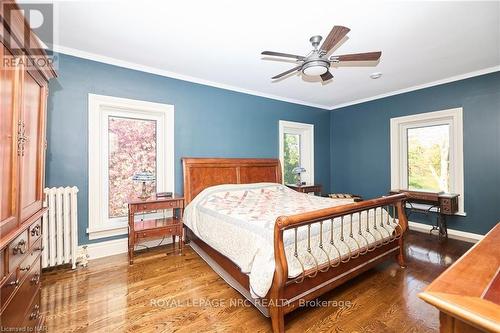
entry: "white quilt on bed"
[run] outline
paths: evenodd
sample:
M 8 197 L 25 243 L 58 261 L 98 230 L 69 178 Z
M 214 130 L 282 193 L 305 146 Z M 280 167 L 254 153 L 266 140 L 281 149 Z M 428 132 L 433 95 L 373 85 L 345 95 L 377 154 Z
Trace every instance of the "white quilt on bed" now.
M 276 218 L 283 215 L 291 215 L 351 203 L 351 200 L 336 200 L 299 193 L 280 184 L 270 183 L 259 183 L 255 184 L 221 185 L 204 189 L 184 210 L 184 223 L 202 240 L 238 265 L 243 272 L 249 275 L 252 297 L 264 297 L 271 286 L 275 267 L 273 239 Z M 330 245 L 332 221 L 328 220 L 323 223 L 323 248 L 332 261 L 338 259 L 338 251 L 343 256 L 349 253 L 348 245 L 352 251 L 365 246 L 390 237 L 397 221 L 390 218 L 385 210 L 379 208 L 375 211 L 371 210 L 368 219 L 365 212 L 361 214 L 361 222 L 357 213 L 352 216 L 352 238 L 350 227 L 350 216 L 344 218 L 344 223 L 339 217 L 333 221 L 334 247 Z M 319 248 L 320 236 L 320 223 L 314 223 L 310 229 L 311 239 L 310 246 L 312 254 L 307 253 L 308 245 L 307 238 L 308 226 L 299 227 L 297 235 L 298 257 L 306 270 L 317 266 L 315 260 L 320 264 L 328 261 L 326 254 Z M 293 230 L 286 230 L 284 236 L 285 251 L 288 263 L 289 277 L 298 277 L 302 272 L 302 266 L 295 256 L 295 235 Z M 366 232 L 367 222 L 370 226 L 371 233 Z M 373 228 L 375 222 L 378 228 L 376 233 Z M 343 230 L 344 242 L 340 241 Z

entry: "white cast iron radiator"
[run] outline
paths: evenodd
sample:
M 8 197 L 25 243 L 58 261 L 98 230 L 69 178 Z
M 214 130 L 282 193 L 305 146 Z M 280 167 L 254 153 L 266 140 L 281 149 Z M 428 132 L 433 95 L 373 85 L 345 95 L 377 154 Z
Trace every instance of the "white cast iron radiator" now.
M 44 191 L 45 196 L 44 207 L 48 207 L 48 211 L 44 214 L 43 221 L 43 238 L 42 243 L 44 250 L 42 253 L 42 268 L 53 267 L 58 265 L 71 263 L 74 270 L 76 268 L 76 264 L 78 244 L 77 229 L 78 231 L 77 218 L 77 199 L 78 187 L 58 187 L 56 188 L 45 188 Z

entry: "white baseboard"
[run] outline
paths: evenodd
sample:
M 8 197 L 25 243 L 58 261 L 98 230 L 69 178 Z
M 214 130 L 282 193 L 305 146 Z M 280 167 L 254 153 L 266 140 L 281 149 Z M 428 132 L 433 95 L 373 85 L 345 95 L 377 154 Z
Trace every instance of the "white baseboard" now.
M 480 240 L 484 237 L 484 235 L 467 232 L 451 229 L 448 228 L 448 234 L 449 238 L 461 240 L 469 242 L 475 243 Z M 432 227 L 431 225 L 410 221 L 408 223 L 410 230 L 421 232 L 428 233 Z
M 81 248 L 86 245 L 89 258 L 89 260 L 96 259 L 119 254 L 128 253 L 128 238 L 121 238 L 119 239 L 82 245 L 78 247 Z M 155 239 L 157 240 L 152 240 L 139 243 L 141 244 L 136 244 L 136 249 L 144 248 L 142 245 L 149 247 L 156 247 L 160 243 L 160 239 Z M 172 241 L 171 237 L 166 237 L 160 245 L 172 244 Z

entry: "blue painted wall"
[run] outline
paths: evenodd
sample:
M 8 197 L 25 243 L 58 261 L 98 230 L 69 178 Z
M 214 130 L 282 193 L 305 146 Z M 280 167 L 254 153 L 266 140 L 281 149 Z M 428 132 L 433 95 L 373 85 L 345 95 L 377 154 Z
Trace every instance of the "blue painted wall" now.
M 332 112 L 196 84 L 64 55 L 60 55 L 58 79 L 51 82 L 48 106 L 48 147 L 46 177 L 46 186 L 60 186 L 75 185 L 79 187 L 79 244 L 90 243 L 86 233 L 88 222 L 88 110 L 87 99 L 89 93 L 136 99 L 175 105 L 175 129 L 176 191 L 182 192 L 182 177 L 180 159 L 183 156 L 255 157 L 278 157 L 278 119 L 311 123 L 315 125 L 315 181 L 323 184 L 326 191 L 358 193 L 368 198 L 386 194 L 390 187 L 389 119 L 395 117 L 463 106 L 464 117 L 465 209 L 468 217 L 453 217 L 449 223 L 451 228 L 478 233 L 486 233 L 500 218 L 500 108 L 500 72 L 494 73 L 346 107 Z
M 48 149 L 46 173 L 46 185 L 50 187 L 76 185 L 80 189 L 78 202 L 79 236 L 79 244 L 90 243 L 86 231 L 88 223 L 88 94 L 92 93 L 175 105 L 175 127 L 176 191 L 182 192 L 182 178 L 180 158 L 184 156 L 199 157 L 278 157 L 278 120 L 296 121 L 315 124 L 315 181 L 325 186 L 325 190 L 329 190 L 330 178 L 330 111 L 234 92 L 164 77 L 64 55 L 60 55 L 58 78 L 50 83 L 50 93 L 48 101 Z
M 386 194 L 390 188 L 390 118 L 458 107 L 463 107 L 464 135 L 464 177 L 466 218 L 455 216 L 449 220 L 449 228 L 483 234 L 492 228 L 500 219 L 500 71 L 489 74 L 393 96 L 351 106 L 332 111 L 331 118 L 331 167 L 332 191 L 337 192 L 357 193 L 366 198 L 374 197 Z M 417 220 L 428 224 L 431 221 Z

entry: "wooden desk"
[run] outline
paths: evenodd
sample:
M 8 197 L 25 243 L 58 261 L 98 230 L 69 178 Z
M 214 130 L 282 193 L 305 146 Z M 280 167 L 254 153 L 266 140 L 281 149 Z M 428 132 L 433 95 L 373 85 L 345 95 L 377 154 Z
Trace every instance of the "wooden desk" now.
M 479 242 L 428 286 L 423 293 L 419 294 L 420 298 L 439 309 L 440 313 L 440 328 L 442 333 L 452 333 L 500 332 L 500 222 Z
M 391 190 L 389 194 L 394 194 L 403 193 L 407 194 L 407 198 L 406 202 L 410 203 L 408 218 L 412 211 L 426 214 L 430 213 L 432 208 L 435 208 L 438 215 L 437 225 L 432 227 L 431 232 L 437 229 L 438 233 L 439 239 L 445 239 L 448 237 L 447 230 L 446 216 L 453 215 L 459 211 L 458 202 L 458 194 L 439 192 L 429 192 L 400 189 L 397 190 Z M 426 209 L 422 209 L 413 207 L 413 203 L 431 205 Z
M 148 238 L 156 238 L 164 236 L 172 236 L 174 252 L 175 248 L 176 235 L 179 237 L 178 251 L 182 255 L 183 245 L 183 227 L 182 218 L 184 206 L 184 196 L 175 194 L 171 197 L 160 197 L 152 196 L 146 199 L 134 198 L 129 199 L 128 204 L 128 223 L 129 227 L 128 242 L 128 249 L 129 263 L 133 265 L 134 248 L 137 243 Z M 142 216 L 140 221 L 135 221 L 135 214 L 142 213 L 152 212 L 171 208 L 173 216 L 171 217 L 149 219 L 145 220 Z

